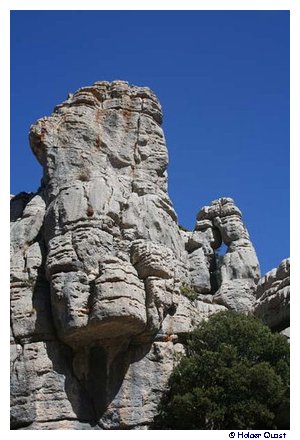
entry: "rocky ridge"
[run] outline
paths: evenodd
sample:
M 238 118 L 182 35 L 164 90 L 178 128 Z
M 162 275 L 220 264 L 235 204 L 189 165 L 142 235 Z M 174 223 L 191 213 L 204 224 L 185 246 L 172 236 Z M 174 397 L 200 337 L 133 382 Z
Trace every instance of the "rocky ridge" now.
M 44 169 L 41 188 L 34 194 L 21 193 L 11 199 L 11 429 L 147 429 L 152 420 L 172 369 L 184 351 L 185 337 L 197 324 L 214 313 L 227 308 L 256 315 L 272 328 L 282 331 L 289 326 L 288 262 L 282 262 L 278 269 L 260 279 L 259 264 L 240 211 L 231 198 L 220 198 L 199 211 L 194 232 L 183 231 L 178 227 L 177 217 L 167 191 L 167 171 L 168 155 L 163 131 L 161 106 L 151 89 L 131 86 L 125 81 L 102 82 L 80 89 L 55 109 L 51 116 L 40 119 L 30 130 L 31 149 Z M 222 243 L 228 248 L 224 256 L 218 253 Z

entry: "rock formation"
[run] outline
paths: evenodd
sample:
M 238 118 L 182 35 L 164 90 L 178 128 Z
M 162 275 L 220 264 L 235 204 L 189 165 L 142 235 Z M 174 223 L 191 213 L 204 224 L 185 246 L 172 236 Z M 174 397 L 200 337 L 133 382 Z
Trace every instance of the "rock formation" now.
M 206 243 L 200 248 L 210 265 L 206 273 L 206 280 L 208 280 L 213 264 L 216 270 L 214 283 L 213 287 L 208 281 L 205 286 L 209 291 L 216 290 L 213 302 L 221 304 L 231 309 L 238 311 L 248 311 L 254 300 L 255 283 L 259 279 L 260 275 L 259 265 L 255 251 L 250 240 L 249 235 L 242 221 L 242 215 L 239 209 L 234 205 L 234 201 L 229 198 L 222 198 L 212 202 L 210 206 L 202 208 L 197 217 L 197 222 L 195 230 L 191 238 L 192 249 L 196 249 L 189 255 L 192 276 L 192 280 L 195 290 L 201 289 L 202 285 L 197 281 L 204 272 L 198 262 L 201 257 L 200 251 L 196 247 L 196 243 Z M 227 246 L 226 254 L 215 262 L 213 259 L 215 255 L 213 251 L 219 247 L 222 242 Z
M 213 313 L 228 308 L 244 312 L 252 310 L 270 326 L 283 329 L 272 315 L 273 297 L 285 297 L 283 268 L 274 276 L 283 281 L 259 281 L 259 265 L 240 212 L 231 198 L 221 198 L 200 210 L 194 232 L 184 232 L 178 226 L 177 217 L 167 192 L 167 151 L 162 127 L 162 111 L 157 98 L 148 88 L 134 87 L 123 81 L 101 82 L 80 89 L 55 109 L 51 116 L 40 119 L 30 130 L 31 148 L 44 170 L 41 188 L 34 194 L 21 193 L 11 199 L 11 429 L 147 429 L 152 420 L 172 369 L 182 354 L 187 333 Z M 227 253 L 221 258 L 217 252 L 223 242 L 227 247 Z M 280 313 L 285 316 L 285 302 L 283 308 Z
M 289 337 L 290 317 L 290 259 L 284 259 L 277 268 L 266 273 L 259 281 L 256 288 L 256 301 L 253 306 L 253 314 L 259 318 L 263 323 L 267 325 L 273 330 L 282 332 Z

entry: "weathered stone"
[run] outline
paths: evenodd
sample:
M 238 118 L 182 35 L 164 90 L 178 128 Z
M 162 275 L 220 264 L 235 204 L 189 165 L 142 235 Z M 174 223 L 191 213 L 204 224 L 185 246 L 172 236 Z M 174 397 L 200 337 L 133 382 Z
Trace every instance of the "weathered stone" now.
M 223 310 L 226 310 L 226 307 L 216 304 L 211 304 L 196 300 L 192 301 L 182 295 L 177 308 L 176 314 L 172 316 L 167 316 L 163 323 L 159 338 L 165 340 L 171 339 L 172 340 L 177 341 L 179 337 L 185 336 L 204 320 L 208 319 L 211 315 Z
M 133 243 L 131 248 L 132 256 L 132 263 L 137 270 L 138 274 L 141 279 L 144 279 L 150 276 L 154 276 L 168 279 L 174 277 L 174 256 L 171 250 L 170 250 L 164 246 L 149 241 L 139 240 Z
M 91 307 L 89 318 L 91 324 L 94 328 L 93 332 L 97 331 L 97 325 L 99 322 L 99 337 L 103 338 L 116 336 L 127 335 L 132 336 L 143 331 L 146 325 L 146 316 L 145 293 L 143 282 L 138 278 L 137 273 L 133 266 L 128 262 L 116 258 L 108 261 L 104 261 L 100 266 L 100 275 L 95 281 L 95 291 L 92 298 Z
M 16 196 L 11 201 L 12 211 L 13 211 L 10 231 L 11 253 L 11 259 L 10 263 L 11 271 L 11 281 L 22 281 L 27 282 L 31 278 L 35 277 L 42 258 L 38 243 L 38 234 L 40 233 L 43 223 L 45 211 L 45 203 L 43 199 L 39 194 L 32 197 L 23 196 L 24 193 L 21 193 L 21 197 Z M 16 208 L 16 203 L 18 206 L 21 201 L 23 206 Z M 31 261 L 34 257 L 35 262 Z
M 180 300 L 180 284 L 173 279 L 163 279 L 155 277 L 148 277 L 145 281 L 147 313 L 147 331 L 155 335 L 160 329 L 165 318 L 169 315 L 174 315 L 177 310 L 178 303 Z
M 151 346 L 147 345 L 137 348 L 133 347 L 126 352 L 121 359 L 117 360 L 116 365 L 119 370 L 122 365 L 128 365 L 128 369 L 121 386 L 111 403 L 107 408 L 100 421 L 100 426 L 104 429 L 140 429 L 149 425 L 157 411 L 157 406 L 166 387 L 168 379 L 175 365 L 184 353 L 184 347 L 180 344 L 173 344 L 171 341 L 167 342 L 154 342 Z M 111 375 L 119 374 L 113 367 Z
M 133 336 L 146 328 L 146 302 L 145 288 L 140 280 L 152 276 L 164 279 L 175 278 L 179 272 L 183 273 L 185 252 L 176 221 L 176 216 L 166 191 L 166 168 L 168 157 L 163 133 L 159 125 L 161 121 L 161 108 L 154 94 L 146 88 L 140 93 L 139 89 L 121 81 L 109 84 L 103 83 L 81 89 L 55 110 L 51 117 L 41 119 L 32 127 L 30 136 L 32 149 L 44 168 L 45 191 L 47 203 L 45 221 L 47 252 L 46 273 L 51 286 L 52 304 L 57 328 L 61 338 L 70 343 L 84 342 L 93 329 L 94 338 L 100 339 L 113 332 L 119 333 L 128 332 L 128 336 Z M 130 260 L 111 263 L 108 268 L 105 263 L 120 254 L 129 256 L 132 240 L 136 240 L 132 246 L 132 267 Z M 106 280 L 104 272 L 109 272 L 110 281 Z
M 33 193 L 31 193 L 21 192 L 15 196 L 11 194 L 10 203 L 10 220 L 11 222 L 15 222 L 18 218 L 21 218 L 25 207 L 33 196 Z
M 190 269 L 189 280 L 190 286 L 197 292 L 201 294 L 209 293 L 214 290 L 215 287 L 212 283 L 212 273 L 214 269 L 215 261 L 215 251 L 222 243 L 219 231 L 213 225 L 212 221 L 208 219 L 198 221 L 194 232 L 190 233 L 186 244 L 186 248 L 189 254 L 189 271 Z
M 189 255 L 190 269 L 190 283 L 193 289 L 197 292 L 204 293 L 208 293 L 211 291 L 210 270 L 210 261 L 204 253 L 203 247 L 201 247 L 193 252 Z
M 210 206 L 203 207 L 197 217 L 198 222 L 197 229 L 203 229 L 203 222 L 211 222 L 215 228 L 219 231 L 222 241 L 227 247 L 227 251 L 223 257 L 217 259 L 215 263 L 216 291 L 214 302 L 225 306 L 231 309 L 243 312 L 247 312 L 255 300 L 254 294 L 255 284 L 258 280 L 260 275 L 259 266 L 255 251 L 249 237 L 249 235 L 241 219 L 241 212 L 234 204 L 233 200 L 229 198 L 222 198 L 212 202 Z
M 42 195 L 22 193 L 11 199 L 12 213 L 11 220 L 11 324 L 14 337 L 20 343 L 43 340 L 50 340 L 54 338 L 49 293 L 49 286 L 45 278 L 44 270 L 45 248 L 41 235 L 45 211 L 45 203 Z
M 242 279 L 231 279 L 233 280 L 224 281 L 219 289 L 213 298 L 213 303 L 222 305 L 232 310 L 239 312 L 248 312 L 251 308 L 255 300 L 254 291 L 255 293 L 255 285 L 252 280 Z
M 12 199 L 12 285 L 12 326 L 14 338 L 24 344 L 44 344 L 45 340 L 63 347 L 56 337 L 73 348 L 75 379 L 70 369 L 63 370 L 67 381 L 78 380 L 87 391 L 93 404 L 93 422 L 100 421 L 105 411 L 105 405 L 113 405 L 114 398 L 103 384 L 108 383 L 114 388 L 114 378 L 107 368 L 131 341 L 142 346 L 145 340 L 150 344 L 168 314 L 174 314 L 178 303 L 180 280 L 188 275 L 187 254 L 177 223 L 177 217 L 167 193 L 167 179 L 166 170 L 168 158 L 163 132 L 160 126 L 162 119 L 161 107 L 153 93 L 147 88 L 138 88 L 121 81 L 101 82 L 81 89 L 56 108 L 52 116 L 43 118 L 31 127 L 30 138 L 32 149 L 44 169 L 42 196 L 22 194 Z M 37 364 L 20 358 L 24 379 L 19 388 L 21 395 L 28 395 L 24 409 L 27 415 L 12 415 L 13 425 L 30 429 L 77 429 L 78 423 L 91 422 L 91 414 L 81 417 L 64 404 L 62 410 L 54 401 L 70 397 L 60 397 L 62 391 L 54 379 L 48 414 L 43 403 L 36 414 L 36 386 L 42 390 L 36 375 L 39 368 Z M 133 427 L 149 423 L 161 394 L 157 394 L 153 402 L 148 384 L 152 377 L 151 372 L 144 388 L 149 395 L 149 409 L 144 408 L 145 420 L 139 423 L 140 414 L 137 409 L 130 417 L 120 416 L 120 423 Z M 165 383 L 171 367 L 164 373 L 162 358 L 160 363 L 153 363 L 157 368 L 152 372 L 165 377 Z M 38 345 L 36 349 L 41 363 L 46 362 L 47 350 Z M 122 380 L 137 387 L 132 376 L 124 371 Z M 51 326 L 45 318 L 45 309 L 49 309 Z M 14 348 L 11 359 L 19 356 L 19 348 Z M 81 401 L 79 388 L 73 397 Z M 33 382 L 26 382 L 28 374 Z M 65 358 L 62 349 L 59 356 Z
M 280 327 L 285 319 L 286 308 L 280 302 L 287 292 L 287 264 L 283 264 L 255 286 L 259 276 L 258 262 L 247 231 L 241 219 L 241 212 L 230 198 L 217 199 L 199 212 L 194 232 L 183 231 L 178 225 L 177 217 L 167 192 L 167 171 L 168 155 L 161 125 L 163 111 L 153 92 L 146 87 L 136 87 L 120 80 L 111 82 L 101 81 L 70 94 L 67 100 L 56 107 L 52 115 L 41 119 L 30 128 L 30 139 L 32 150 L 43 168 L 43 179 L 39 193 L 21 193 L 11 198 L 11 429 L 49 430 L 147 429 L 153 419 L 173 368 L 185 351 L 184 345 L 189 332 L 209 316 L 227 308 L 245 312 L 252 310 L 271 326 Z M 222 242 L 228 247 L 224 257 L 217 255 Z M 271 311 L 273 304 L 280 317 L 274 318 Z M 257 303 L 251 309 L 256 293 Z
M 18 218 L 11 223 L 11 246 L 15 252 L 18 250 L 23 249 L 35 240 L 42 226 L 44 218 L 45 210 L 45 203 L 43 199 L 40 195 L 35 195 L 25 206 L 22 213 L 22 217 Z
M 70 359 L 70 353 L 66 353 L 66 348 L 57 342 L 38 342 L 18 346 L 14 351 L 14 359 L 12 364 L 11 379 L 11 418 L 12 428 L 16 429 L 24 427 L 36 422 L 48 422 L 66 419 L 78 420 L 76 419 L 93 420 L 92 410 L 85 392 L 81 388 L 77 380 L 72 374 Z
M 256 288 L 256 301 L 253 307 L 253 313 L 267 325 L 272 329 L 278 331 L 282 331 L 290 326 L 290 259 L 285 259 L 280 264 L 277 269 L 274 269 L 267 273 L 259 281 Z
M 102 430 L 97 424 L 87 423 L 80 422 L 76 420 L 70 420 L 66 419 L 66 420 L 51 421 L 41 422 L 35 422 L 27 426 L 19 429 L 26 430 Z

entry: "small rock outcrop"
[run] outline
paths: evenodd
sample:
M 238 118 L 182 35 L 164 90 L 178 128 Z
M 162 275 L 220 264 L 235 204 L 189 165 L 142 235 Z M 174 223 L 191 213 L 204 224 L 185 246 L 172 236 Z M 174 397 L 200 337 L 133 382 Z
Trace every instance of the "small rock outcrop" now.
M 192 284 L 196 291 L 214 293 L 214 302 L 225 306 L 230 309 L 243 312 L 248 311 L 254 301 L 254 292 L 256 283 L 260 276 L 259 264 L 247 230 L 243 224 L 241 211 L 235 206 L 233 199 L 228 198 L 221 198 L 202 208 L 197 217 L 197 222 L 195 230 L 188 243 L 188 250 L 193 251 L 189 255 Z M 223 244 L 228 247 L 224 256 L 219 256 L 215 251 Z M 206 261 L 206 271 L 204 266 L 199 261 L 203 261 L 203 255 Z
M 280 326 L 272 315 L 273 296 L 283 298 L 285 285 L 280 270 L 272 282 L 259 281 L 259 264 L 239 210 L 231 198 L 220 198 L 199 211 L 194 232 L 182 231 L 167 190 L 167 171 L 168 155 L 162 127 L 162 111 L 156 96 L 148 88 L 131 86 L 125 81 L 103 82 L 80 89 L 55 109 L 51 116 L 40 119 L 30 130 L 31 148 L 43 168 L 43 180 L 37 193 L 20 193 L 11 200 L 11 429 L 147 429 L 157 411 L 157 406 L 176 362 L 184 353 L 187 334 L 199 323 L 214 313 L 227 308 L 247 313 L 251 310 L 273 328 L 281 329 L 285 311 L 281 310 Z M 222 257 L 218 251 L 223 243 L 228 249 Z
M 290 259 L 284 259 L 277 268 L 266 273 L 259 281 L 256 288 L 256 301 L 253 306 L 253 314 L 259 318 L 264 323 L 269 326 L 272 330 L 282 332 L 289 337 L 290 317 Z

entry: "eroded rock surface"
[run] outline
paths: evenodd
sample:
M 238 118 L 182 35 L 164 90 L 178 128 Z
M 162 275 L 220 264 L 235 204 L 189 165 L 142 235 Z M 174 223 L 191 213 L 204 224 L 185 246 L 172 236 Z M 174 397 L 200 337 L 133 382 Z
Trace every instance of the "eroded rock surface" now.
M 30 130 L 31 147 L 43 169 L 42 185 L 36 194 L 21 193 L 11 199 L 11 401 L 11 429 L 147 429 L 157 410 L 157 406 L 176 362 L 184 353 L 184 344 L 189 331 L 212 314 L 227 308 L 248 312 L 255 300 L 255 286 L 259 276 L 259 264 L 239 210 L 230 198 L 217 199 L 199 212 L 194 232 L 184 232 L 178 226 L 177 217 L 167 192 L 167 171 L 168 156 L 162 127 L 162 111 L 157 98 L 148 88 L 131 86 L 124 81 L 102 82 L 80 89 L 55 109 L 51 116 L 40 119 Z M 228 247 L 224 257 L 218 256 L 218 250 L 223 243 Z M 260 313 L 258 304 L 254 313 Z
M 290 258 L 283 260 L 278 267 L 278 268 L 266 273 L 258 282 L 256 290 L 256 301 L 253 306 L 253 313 L 273 330 L 284 332 L 289 338 L 290 316 Z
M 50 286 L 56 326 L 60 339 L 71 345 L 86 344 L 87 339 L 98 339 L 122 335 L 134 336 L 147 330 L 147 287 L 149 277 L 172 280 L 173 284 L 178 284 L 184 273 L 185 252 L 176 221 L 176 216 L 167 193 L 166 167 L 168 159 L 164 136 L 160 125 L 162 117 L 160 105 L 153 93 L 147 88 L 130 87 L 126 82 L 117 81 L 112 83 L 101 82 L 81 89 L 56 109 L 52 116 L 39 120 L 30 130 L 31 147 L 44 169 L 44 177 L 46 208 L 44 223 L 47 252 L 46 263 L 46 273 Z
M 203 295 L 213 293 L 212 303 L 222 305 L 230 309 L 242 312 L 248 311 L 255 300 L 255 286 L 260 276 L 259 263 L 253 246 L 250 240 L 248 232 L 242 220 L 242 215 L 231 198 L 221 198 L 214 201 L 208 206 L 203 207 L 198 214 L 196 226 L 194 231 L 187 240 L 186 245 L 189 256 L 190 284 L 192 288 Z M 218 254 L 218 249 L 222 244 L 226 246 L 226 252 L 223 256 Z

